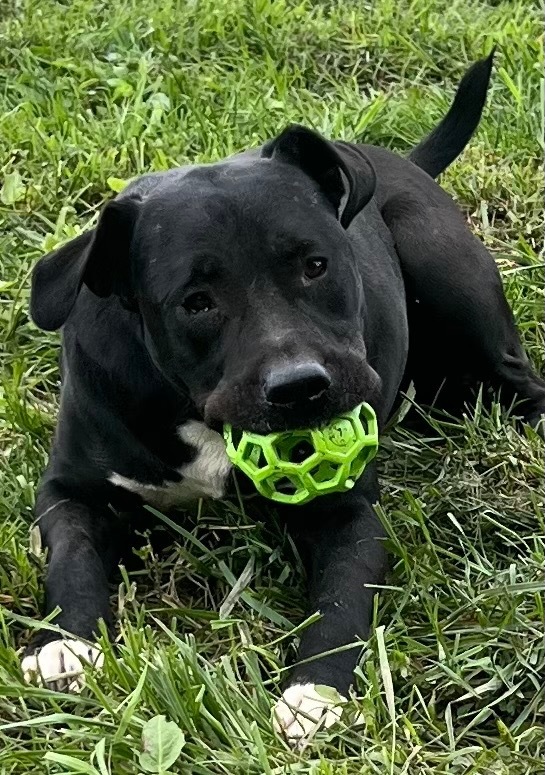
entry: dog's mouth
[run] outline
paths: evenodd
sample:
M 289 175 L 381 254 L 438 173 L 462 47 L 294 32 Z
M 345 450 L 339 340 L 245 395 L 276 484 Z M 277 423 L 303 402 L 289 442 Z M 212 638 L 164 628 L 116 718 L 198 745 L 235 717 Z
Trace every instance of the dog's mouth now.
M 305 398 L 289 402 L 275 403 L 267 399 L 261 380 L 257 378 L 241 381 L 222 380 L 215 389 L 199 402 L 202 409 L 202 415 L 208 426 L 222 433 L 225 425 L 244 432 L 263 434 L 312 429 L 324 427 L 342 414 L 350 411 L 363 402 L 375 405 L 379 398 L 381 385 L 380 377 L 364 359 L 352 359 L 350 363 L 337 364 L 329 370 L 332 376 L 330 385 L 325 389 Z
M 340 415 L 353 409 L 368 398 L 367 394 L 351 392 L 344 393 L 341 400 L 333 400 L 333 397 L 322 397 L 304 402 L 288 404 L 280 407 L 263 402 L 261 404 L 249 402 L 241 406 L 234 403 L 213 400 L 206 403 L 204 410 L 204 418 L 207 425 L 222 434 L 225 426 L 229 425 L 235 433 L 250 432 L 248 433 L 265 434 L 319 428 L 324 427 Z M 293 452 L 304 460 L 307 451 L 302 448 Z M 216 411 L 216 407 L 223 409 L 225 411 Z

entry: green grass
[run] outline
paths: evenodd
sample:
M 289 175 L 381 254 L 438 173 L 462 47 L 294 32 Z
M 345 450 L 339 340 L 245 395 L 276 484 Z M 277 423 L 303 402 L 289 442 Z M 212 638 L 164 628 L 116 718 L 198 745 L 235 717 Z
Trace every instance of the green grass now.
M 540 102 L 541 8 L 526 1 L 427 0 L 299 0 L 70 0 L 0 0 L 0 326 L 2 382 L 0 392 L 0 773 L 137 773 L 143 724 L 162 713 L 181 727 L 187 741 L 171 772 L 236 775 L 249 773 L 518 775 L 543 772 L 543 573 L 542 451 L 534 434 L 518 432 L 509 416 L 476 410 L 462 423 L 434 423 L 425 439 L 399 429 L 385 439 L 381 455 L 385 496 L 382 514 L 388 533 L 393 568 L 375 613 L 378 632 L 365 647 L 351 711 L 362 710 L 367 726 L 357 730 L 349 720 L 319 737 L 303 754 L 292 752 L 271 732 L 270 711 L 285 660 L 292 656 L 302 612 L 302 570 L 288 537 L 280 529 L 251 521 L 235 507 L 201 504 L 188 518 L 169 551 L 157 556 L 149 546 L 140 551 L 146 569 L 126 575 L 112 598 L 120 613 L 117 649 L 106 646 L 105 674 L 89 677 L 85 694 L 71 698 L 23 685 L 16 650 L 26 643 L 41 606 L 43 559 L 28 551 L 34 491 L 46 458 L 58 401 L 58 336 L 41 333 L 28 320 L 29 271 L 42 252 L 91 224 L 116 181 L 189 161 L 213 160 L 275 135 L 288 121 L 300 121 L 336 138 L 361 138 L 406 152 L 445 111 L 466 64 L 499 45 L 489 104 L 479 134 L 442 180 L 498 260 L 526 347 L 538 368 L 543 368 L 542 139 Z

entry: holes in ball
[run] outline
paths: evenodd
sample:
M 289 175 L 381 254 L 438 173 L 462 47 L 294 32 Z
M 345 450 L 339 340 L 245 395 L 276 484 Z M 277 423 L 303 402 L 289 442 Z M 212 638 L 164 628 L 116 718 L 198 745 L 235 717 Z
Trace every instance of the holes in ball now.
M 274 484 L 274 489 L 278 492 L 287 495 L 294 495 L 298 489 L 298 485 L 292 480 L 288 476 L 278 479 Z
M 231 433 L 231 438 L 233 445 L 236 449 L 238 448 L 242 438 L 243 433 L 241 429 L 235 428 L 231 428 L 230 435 Z
M 243 452 L 243 459 L 251 464 L 255 468 L 258 470 L 265 468 L 268 464 L 262 448 L 259 445 L 248 442 Z
M 302 463 L 314 453 L 313 447 L 308 441 L 304 440 L 300 440 L 290 451 L 290 461 L 294 463 Z
M 330 461 L 323 461 L 309 471 L 310 475 L 316 484 L 320 484 L 332 481 L 336 478 L 339 472 L 341 465 Z
M 277 457 L 281 461 L 298 465 L 304 462 L 315 453 L 313 445 L 309 440 L 309 434 L 301 435 L 291 434 L 287 434 L 275 441 L 274 446 Z
M 358 477 L 366 465 L 372 457 L 372 449 L 368 448 L 364 448 L 358 455 L 352 463 L 350 467 L 350 476 L 354 477 Z

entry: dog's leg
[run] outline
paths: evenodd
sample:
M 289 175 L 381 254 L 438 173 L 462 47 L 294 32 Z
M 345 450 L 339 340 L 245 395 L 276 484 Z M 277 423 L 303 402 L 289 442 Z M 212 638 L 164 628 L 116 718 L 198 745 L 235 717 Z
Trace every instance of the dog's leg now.
M 389 201 L 384 209 L 383 215 L 394 237 L 406 281 L 410 307 L 410 335 L 409 376 L 415 381 L 417 401 L 422 404 L 434 403 L 441 408 L 455 410 L 456 392 L 460 391 L 459 404 L 467 398 L 464 388 L 479 381 L 498 391 L 503 404 L 509 408 L 515 401 L 524 421 L 537 426 L 545 413 L 545 382 L 534 371 L 522 347 L 511 310 L 506 300 L 498 270 L 494 260 L 484 246 L 468 229 L 461 215 L 453 205 L 426 207 L 419 202 L 412 204 L 409 194 L 400 201 Z M 439 390 L 438 401 L 433 401 Z
M 111 626 L 111 616 L 109 602 L 108 576 L 119 560 L 119 535 L 116 517 L 105 508 L 92 508 L 76 500 L 61 488 L 46 483 L 39 492 L 36 511 L 43 545 L 48 549 L 45 614 L 49 614 L 58 607 L 62 609 L 53 622 L 74 635 L 73 639 L 60 639 L 59 635 L 48 630 L 40 630 L 22 660 L 22 670 L 27 681 L 35 680 L 57 690 L 77 691 L 82 688 L 84 678 L 82 660 L 101 666 L 102 656 L 97 648 L 88 646 L 79 639 L 93 640 L 98 631 L 97 622 L 102 619 Z
M 365 490 L 369 497 L 354 493 L 320 498 L 305 508 L 305 513 L 290 516 L 299 526 L 294 534 L 308 571 L 311 613 L 320 612 L 321 618 L 303 631 L 297 663 L 292 669 L 283 693 L 274 710 L 275 728 L 293 745 L 303 745 L 317 728 L 330 725 L 340 717 L 339 701 L 346 699 L 362 645 L 342 650 L 347 645 L 367 638 L 373 609 L 373 599 L 377 591 L 372 585 L 382 583 L 386 567 L 386 558 L 382 540 L 383 530 L 371 504 L 378 500 L 377 484 Z M 333 688 L 336 692 L 322 692 L 324 686 Z M 366 480 L 375 476 L 374 470 L 365 476 Z

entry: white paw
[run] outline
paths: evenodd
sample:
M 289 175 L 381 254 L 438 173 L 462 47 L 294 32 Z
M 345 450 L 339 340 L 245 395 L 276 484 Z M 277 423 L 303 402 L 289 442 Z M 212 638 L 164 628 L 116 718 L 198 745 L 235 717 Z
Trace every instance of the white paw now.
M 53 690 L 76 693 L 80 692 L 85 684 L 84 663 L 89 663 L 99 669 L 103 666 L 104 656 L 98 647 L 92 647 L 77 639 L 52 641 L 44 646 L 36 653 L 25 657 L 21 663 L 24 679 L 28 683 L 37 683 Z
M 294 685 L 285 690 L 280 700 L 276 703 L 273 713 L 273 723 L 276 731 L 285 738 L 290 745 L 301 749 L 305 747 L 319 729 L 328 728 L 340 719 L 342 712 L 342 704 L 347 702 L 346 698 L 341 695 L 331 687 L 308 683 Z

